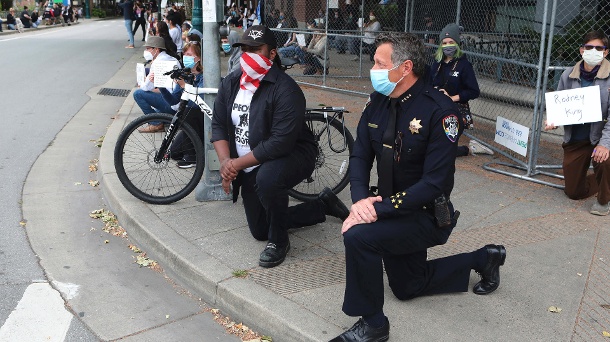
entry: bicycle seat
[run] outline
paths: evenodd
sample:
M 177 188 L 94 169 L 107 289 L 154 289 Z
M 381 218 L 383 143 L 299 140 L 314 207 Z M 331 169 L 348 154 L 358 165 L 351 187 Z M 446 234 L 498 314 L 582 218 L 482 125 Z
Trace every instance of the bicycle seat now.
M 296 64 L 299 64 L 299 60 L 295 58 L 289 57 L 282 57 L 280 58 L 282 66 L 282 67 L 286 69 L 290 68 Z

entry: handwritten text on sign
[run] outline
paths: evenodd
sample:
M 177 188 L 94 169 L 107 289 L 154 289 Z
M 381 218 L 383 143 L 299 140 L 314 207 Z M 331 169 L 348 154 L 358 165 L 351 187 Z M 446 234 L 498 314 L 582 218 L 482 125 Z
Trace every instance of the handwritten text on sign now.
M 600 100 L 600 90 L 599 86 L 592 86 L 588 87 L 546 93 L 545 98 L 547 117 L 547 122 L 559 126 L 601 121 L 602 119 Z
M 513 122 L 502 117 L 498 116 L 496 123 L 496 129 L 494 141 L 524 156 L 527 154 L 527 146 L 529 134 L 529 128 Z

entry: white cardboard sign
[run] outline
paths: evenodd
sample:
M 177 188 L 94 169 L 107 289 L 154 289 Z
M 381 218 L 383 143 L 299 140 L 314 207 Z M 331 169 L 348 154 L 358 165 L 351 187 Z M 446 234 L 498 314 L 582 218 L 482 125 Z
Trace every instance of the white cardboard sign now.
M 146 75 L 145 74 L 145 67 L 143 63 L 137 63 L 136 66 L 136 79 L 138 86 L 142 86 L 140 85 L 144 84 Z
M 600 89 L 597 84 L 596 86 L 585 87 L 546 93 L 545 98 L 547 117 L 547 123 L 559 126 L 601 121 L 602 117 L 600 101 Z
M 528 138 L 529 136 L 529 128 L 516 123 L 502 117 L 498 116 L 496 123 L 496 129 L 494 141 L 516 152 L 525 157 L 527 153 Z
M 158 88 L 162 87 L 169 88 L 173 88 L 173 81 L 169 75 L 163 75 L 165 73 L 172 70 L 177 65 L 177 61 L 155 61 L 151 66 L 151 72 L 154 73 L 154 86 Z

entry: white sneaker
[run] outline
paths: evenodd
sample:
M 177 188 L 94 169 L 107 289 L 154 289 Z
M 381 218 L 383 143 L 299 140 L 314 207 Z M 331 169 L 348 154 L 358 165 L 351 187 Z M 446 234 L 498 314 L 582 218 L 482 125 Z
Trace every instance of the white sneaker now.
M 494 153 L 491 149 L 485 146 L 479 142 L 475 140 L 470 140 L 469 144 L 469 148 L 470 154 L 484 154 L 493 155 Z
M 610 212 L 610 202 L 604 205 L 600 204 L 596 199 L 590 210 L 590 213 L 595 215 L 604 216 L 608 215 Z

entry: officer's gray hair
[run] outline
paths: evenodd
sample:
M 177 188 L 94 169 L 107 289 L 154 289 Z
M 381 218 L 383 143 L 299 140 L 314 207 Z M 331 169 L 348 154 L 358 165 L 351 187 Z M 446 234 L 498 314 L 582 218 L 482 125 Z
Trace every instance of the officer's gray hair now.
M 425 51 L 424 46 L 420 39 L 415 35 L 411 33 L 399 32 L 387 32 L 383 33 L 380 33 L 375 40 L 375 43 L 377 47 L 385 43 L 391 43 L 393 50 L 391 57 L 392 62 L 395 66 L 410 59 L 413 63 L 413 72 L 416 76 L 421 77 L 425 74 L 426 63 L 425 62 Z

